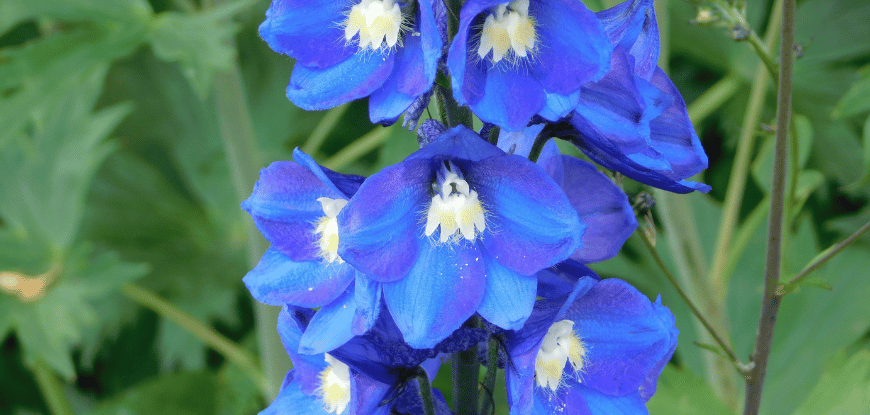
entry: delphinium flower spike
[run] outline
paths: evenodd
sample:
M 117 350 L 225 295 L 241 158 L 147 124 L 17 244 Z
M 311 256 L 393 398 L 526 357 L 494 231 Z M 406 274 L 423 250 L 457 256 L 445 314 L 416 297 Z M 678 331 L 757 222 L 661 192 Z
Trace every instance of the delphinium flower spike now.
M 287 90 L 287 96 L 296 105 L 307 110 L 321 110 L 364 97 L 369 97 L 369 115 L 372 122 L 388 124 L 394 122 L 417 98 L 431 89 L 445 40 L 439 32 L 432 3 L 440 0 L 397 1 L 393 0 L 330 1 L 316 0 L 273 0 L 259 31 L 262 38 L 277 52 L 286 54 L 297 60 Z

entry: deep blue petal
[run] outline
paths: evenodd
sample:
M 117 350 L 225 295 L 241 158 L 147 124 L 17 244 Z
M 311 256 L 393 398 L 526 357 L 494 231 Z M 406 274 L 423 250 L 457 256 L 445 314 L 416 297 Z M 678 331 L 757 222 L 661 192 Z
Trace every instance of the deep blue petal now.
M 708 159 L 689 119 L 685 103 L 675 86 L 660 68 L 656 69 L 651 81 L 654 86 L 673 98 L 672 105 L 659 116 L 650 122 L 652 146 L 657 151 L 669 162 L 672 167 L 675 178 L 684 179 L 692 176 L 707 168 Z
M 382 288 L 380 283 L 371 280 L 358 271 L 356 271 L 354 296 L 356 311 L 353 319 L 352 330 L 353 334 L 358 335 L 362 335 L 372 328 L 380 315 L 381 306 Z
M 408 156 L 406 160 L 421 159 L 429 159 L 441 156 L 445 156 L 445 158 L 455 158 L 473 161 L 478 161 L 490 157 L 504 155 L 504 152 L 480 137 L 477 133 L 465 127 L 460 125 L 447 130 L 436 139 L 419 150 Z
M 311 395 L 320 385 L 319 373 L 328 366 L 323 355 L 302 355 L 298 352 L 300 340 L 309 321 L 314 314 L 314 310 L 298 308 L 291 306 L 284 306 L 279 314 L 277 328 L 283 344 L 294 365 L 294 377 L 305 395 Z
M 679 330 L 675 327 L 675 316 L 671 313 L 669 309 L 661 304 L 661 296 L 659 295 L 652 307 L 662 324 L 669 328 L 670 340 L 670 345 L 666 353 L 650 371 L 640 389 L 640 396 L 643 401 L 648 401 L 656 392 L 658 378 L 665 366 L 669 362 L 675 351 L 678 343 Z
M 514 155 L 507 155 L 502 157 L 494 157 L 466 166 L 464 171 L 472 190 L 477 190 L 487 216 L 487 227 L 483 240 L 487 252 L 503 265 L 524 275 L 531 275 L 566 258 L 577 249 L 583 229 L 575 211 L 557 184 L 541 169 L 527 159 Z
M 316 69 L 306 67 L 298 64 L 294 67 L 289 84 L 286 91 L 287 97 L 296 105 L 306 110 L 321 110 L 367 96 L 380 87 L 392 72 L 395 58 L 395 53 L 386 54 L 378 51 L 369 53 L 357 53 L 340 62 L 326 68 Z
M 530 2 L 529 14 L 534 18 L 537 32 L 537 48 L 531 55 L 531 71 L 534 77 L 548 93 L 567 95 L 574 92 L 587 82 L 598 79 L 606 73 L 609 64 L 612 47 L 602 25 L 593 13 L 581 2 L 574 0 L 540 0 Z
M 531 313 L 536 297 L 537 281 L 535 277 L 522 275 L 500 264 L 488 255 L 484 255 L 484 260 L 486 267 L 486 289 L 482 302 L 477 311 L 482 317 L 493 324 L 507 330 L 520 329 Z
M 429 191 L 434 169 L 429 160 L 409 160 L 385 168 L 365 181 L 357 193 L 337 216 L 340 237 L 338 254 L 343 259 L 374 280 L 384 282 L 399 280 L 405 276 L 417 260 L 418 252 L 417 240 L 423 233 L 420 217 L 422 210 L 430 200 Z
M 587 352 L 584 365 L 580 376 L 583 384 L 600 392 L 611 395 L 623 395 L 636 392 L 645 383 L 650 372 L 659 366 L 660 362 L 670 357 L 673 340 L 671 334 L 674 328 L 661 318 L 662 310 L 656 310 L 646 297 L 629 284 L 617 279 L 606 279 L 597 284 L 585 295 L 576 299 L 558 319 L 569 319 L 574 321 L 574 330 L 584 344 Z
M 347 200 L 354 194 L 365 178 L 357 175 L 350 175 L 338 173 L 319 165 L 308 155 L 296 147 L 293 152 L 294 161 L 299 165 L 305 168 L 321 180 L 322 183 L 338 194 L 344 195 Z
M 242 203 L 242 208 L 250 213 L 257 227 L 274 248 L 279 250 L 293 260 L 299 261 L 319 259 L 317 240 L 314 230 L 314 223 L 324 215 L 322 205 L 316 200 L 321 197 L 335 198 L 344 198 L 344 195 L 335 192 L 334 187 L 324 182 L 305 167 L 292 162 L 276 162 L 261 170 L 259 178 L 250 197 Z
M 420 243 L 419 257 L 406 277 L 396 282 L 384 283 L 383 287 L 385 302 L 407 343 L 414 348 L 431 348 L 461 326 L 476 311 L 482 300 L 486 283 L 483 260 L 475 247 L 461 244 L 455 245 L 439 245 L 425 238 L 421 238 Z
M 604 26 L 611 41 L 615 45 L 619 45 L 629 51 L 636 61 L 635 73 L 643 79 L 649 80 L 655 70 L 659 56 L 660 38 L 652 0 L 636 0 L 625 2 L 606 10 L 596 13 Z
M 542 298 L 550 300 L 561 298 L 566 296 L 576 289 L 576 283 L 582 278 L 586 277 L 591 278 L 584 282 L 590 284 L 600 280 L 600 279 L 593 271 L 581 263 L 573 259 L 569 259 L 560 263 L 555 266 L 542 270 L 536 274 L 538 280 L 537 295 Z
M 420 395 L 419 385 L 417 379 L 413 379 L 406 383 L 404 388 L 396 399 L 388 404 L 394 412 L 393 413 L 412 415 L 425 415 L 425 410 Z M 437 388 L 432 388 L 432 397 L 435 414 L 440 415 L 453 415 L 442 394 Z M 391 412 L 382 412 L 388 414 Z
M 579 384 L 577 393 L 581 393 L 585 399 L 591 415 L 647 415 L 648 411 L 643 400 L 638 393 L 632 393 L 622 396 L 615 396 L 600 393 L 591 388 L 587 388 Z
M 657 111 L 647 114 L 645 100 L 637 86 L 631 58 L 622 48 L 617 48 L 612 55 L 612 63 L 610 71 L 601 79 L 583 86 L 580 97 L 580 102 L 576 109 L 577 116 L 583 117 L 599 131 L 605 132 L 609 140 L 622 152 L 626 154 L 639 152 L 649 147 L 650 119 L 661 112 Z
M 311 394 L 306 394 L 302 391 L 300 382 L 294 378 L 300 369 L 291 369 L 288 373 L 280 390 L 278 397 L 265 409 L 258 414 L 263 415 L 330 415 L 325 409 L 322 401 L 317 395 Z
M 316 69 L 328 67 L 346 59 L 358 50 L 358 46 L 345 42 L 343 29 L 339 24 L 345 20 L 345 13 L 348 8 L 348 3 L 331 0 L 273 0 L 266 14 L 266 20 L 259 26 L 259 34 L 275 51 L 295 58 L 300 65 Z
M 351 326 L 356 310 L 356 304 L 354 300 L 354 287 L 350 286 L 344 293 L 333 301 L 320 308 L 310 321 L 300 340 L 299 353 L 311 355 L 328 352 L 344 344 L 353 337 Z
M 436 26 L 431 0 L 417 2 L 419 6 L 415 26 L 412 31 L 420 34 L 416 36 L 409 33 L 404 36 L 402 47 L 397 50 L 396 61 L 392 73 L 381 88 L 372 93 L 369 100 L 369 113 L 372 123 L 387 122 L 394 122 L 411 104 L 417 97 L 430 89 L 434 81 L 437 70 L 437 62 L 441 55 L 443 42 Z
M 277 305 L 291 304 L 306 307 L 320 307 L 332 301 L 344 292 L 354 277 L 354 269 L 347 264 L 331 263 L 326 263 L 322 261 L 294 261 L 274 247 L 270 247 L 264 254 L 257 266 L 244 277 L 243 281 L 255 299 L 266 304 Z
M 567 385 L 563 385 L 553 394 L 549 389 L 535 388 L 534 397 L 534 407 L 530 415 L 549 415 L 559 413 L 567 413 L 581 415 L 612 415 L 607 413 L 598 413 L 591 411 L 583 393 L 581 391 L 582 386 L 570 381 Z
M 538 162 L 562 188 L 580 217 L 580 221 L 586 225 L 582 238 L 581 248 L 574 252 L 571 258 L 584 263 L 598 262 L 614 257 L 638 225 L 632 208 L 625 193 L 614 184 L 612 180 L 597 170 L 595 166 L 576 158 L 559 154 L 554 157 L 540 157 Z M 554 142 L 548 142 L 541 154 L 559 152 Z
M 502 61 L 487 72 L 483 94 L 478 101 L 469 104 L 469 106 L 478 117 L 485 122 L 495 124 L 509 131 L 521 131 L 526 127 L 533 116 L 543 109 L 547 102 L 546 92 L 538 80 L 525 72 L 511 68 L 509 62 Z
M 476 51 L 468 50 L 469 40 L 469 32 L 472 27 L 472 23 L 481 12 L 488 8 L 499 4 L 501 0 L 469 0 L 464 3 L 460 13 L 459 29 L 450 46 L 447 61 L 448 72 L 450 75 L 454 98 L 462 105 L 476 104 L 481 98 L 485 90 L 487 67 L 488 63 L 477 58 Z

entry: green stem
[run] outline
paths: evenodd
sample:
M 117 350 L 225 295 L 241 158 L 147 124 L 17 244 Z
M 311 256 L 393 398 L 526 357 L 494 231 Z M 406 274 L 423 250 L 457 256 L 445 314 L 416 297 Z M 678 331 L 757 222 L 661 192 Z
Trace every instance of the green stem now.
M 697 125 L 720 107 L 738 91 L 741 84 L 739 77 L 731 73 L 717 82 L 690 104 L 687 108 L 689 117 L 692 123 Z
M 821 253 L 808 265 L 801 271 L 786 283 L 785 287 L 795 286 L 805 279 L 807 276 L 822 266 L 827 262 L 865 234 L 870 230 L 870 221 L 844 240 L 830 247 Z M 790 291 L 781 286 L 778 290 L 780 295 L 786 294 Z
M 241 368 L 254 382 L 261 390 L 265 394 L 267 390 L 268 383 L 263 373 L 252 356 L 243 348 L 220 334 L 213 329 L 154 293 L 134 283 L 127 283 L 122 288 L 122 292 L 128 297 L 134 301 L 182 327 L 218 352 L 228 360 Z
M 302 151 L 312 156 L 320 147 L 328 135 L 336 126 L 349 107 L 351 103 L 346 103 L 331 109 L 323 116 L 314 129 L 311 134 L 302 147 Z
M 709 272 L 713 292 L 725 293 L 730 273 L 725 273 L 725 264 L 728 258 L 739 256 L 739 252 L 732 250 L 732 238 L 736 229 L 753 152 L 757 128 L 761 119 L 767 88 L 767 73 L 762 65 L 759 65 L 753 81 L 749 100 L 742 124 L 741 134 L 738 141 L 738 146 L 728 183 L 721 221 L 719 225 L 713 259 Z M 772 46 L 776 39 L 781 21 L 780 11 L 782 7 L 782 0 L 777 0 L 771 15 L 765 40 L 766 44 Z
M 699 321 L 735 366 L 741 374 L 746 370 L 744 365 L 740 361 L 736 354 L 723 337 L 719 335 L 715 329 L 704 316 L 702 312 L 697 308 L 688 295 L 681 287 L 679 283 L 661 258 L 649 237 L 645 232 L 639 230 L 636 233 L 640 235 L 641 239 L 656 263 L 671 284 Z
M 490 336 L 488 346 L 488 355 L 487 370 L 484 382 L 484 392 L 488 396 L 485 396 L 481 404 L 480 415 L 492 415 L 494 412 L 493 406 L 494 400 L 495 386 L 497 378 L 498 364 L 498 360 L 500 344 L 499 340 L 494 336 Z
M 45 364 L 41 362 L 37 362 L 31 369 L 46 405 L 52 415 L 73 415 L 73 411 L 67 398 L 63 390 L 63 387 L 56 374 Z
M 248 196 L 256 181 L 261 164 L 259 160 L 257 143 L 245 95 L 241 73 L 237 63 L 234 63 L 230 69 L 225 72 L 217 74 L 214 85 L 214 94 L 221 135 L 238 200 L 243 200 Z M 268 381 L 264 396 L 270 401 L 276 397 L 286 373 L 292 365 L 276 330 L 279 308 L 258 303 L 254 304 L 255 322 L 260 354 Z M 245 221 L 248 238 L 248 262 L 250 267 L 255 266 L 267 247 L 267 243 L 259 233 L 250 220 Z
M 457 415 L 477 415 L 478 403 L 478 383 L 480 367 L 480 363 L 478 359 L 478 346 L 475 345 L 467 350 L 453 353 L 451 357 L 453 395 L 453 412 Z M 477 317 L 473 317 L 464 324 L 467 326 L 479 326 L 479 321 Z
M 767 39 L 763 42 L 746 20 L 742 10 L 739 10 L 726 2 L 720 0 L 715 3 L 720 12 L 728 21 L 729 25 L 734 26 L 738 26 L 744 29 L 749 33 L 746 39 L 740 39 L 747 41 L 762 61 L 766 70 L 773 80 L 777 80 L 779 69 L 772 54 L 770 52 L 771 46 Z M 778 15 L 776 5 L 770 19 L 773 19 L 773 15 Z M 771 27 L 768 25 L 768 34 L 771 34 Z
M 416 377 L 419 387 L 419 391 L 423 406 L 425 415 L 435 415 L 434 402 L 430 383 L 427 372 L 421 368 L 418 368 L 418 373 Z
M 782 11 L 783 17 L 779 84 L 777 100 L 777 124 L 772 183 L 767 245 L 767 255 L 765 264 L 764 291 L 755 346 L 751 359 L 755 366 L 746 377 L 746 392 L 744 415 L 756 415 L 759 411 L 763 387 L 779 306 L 782 298 L 777 292 L 781 271 L 783 217 L 785 210 L 786 173 L 788 156 L 788 139 L 791 122 L 793 60 L 793 50 L 796 0 L 785 0 Z
M 435 96 L 437 105 L 443 122 L 446 126 L 451 127 L 462 125 L 472 129 L 472 116 L 470 110 L 466 107 L 459 106 L 453 97 L 449 86 L 445 86 L 439 83 L 435 85 L 436 91 Z M 443 82 L 449 83 L 444 77 Z
M 382 145 L 390 136 L 391 129 L 378 126 L 369 132 L 353 142 L 322 163 L 323 166 L 333 170 L 339 170 L 355 161 Z

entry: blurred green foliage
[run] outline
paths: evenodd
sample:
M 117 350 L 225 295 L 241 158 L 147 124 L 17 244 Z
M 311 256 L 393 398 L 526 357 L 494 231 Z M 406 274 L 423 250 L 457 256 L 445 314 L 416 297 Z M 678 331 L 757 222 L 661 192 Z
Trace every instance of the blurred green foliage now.
M 249 266 L 246 226 L 225 145 L 227 120 L 248 116 L 258 152 L 249 155 L 258 166 L 289 158 L 293 147 L 302 146 L 325 113 L 303 112 L 283 97 L 293 62 L 271 51 L 255 32 L 269 1 L 127 0 L 3 0 L 0 4 L 0 232 L 0 343 L 0 413 L 49 412 L 32 371 L 46 366 L 57 375 L 74 413 L 253 414 L 267 403 L 244 372 L 176 324 L 128 300 L 119 288 L 133 280 L 252 352 L 258 352 L 252 301 L 240 281 Z M 862 0 L 799 0 L 796 36 L 802 49 L 795 71 L 794 163 L 788 177 L 793 186 L 784 276 L 796 275 L 820 251 L 870 221 L 870 3 Z M 867 236 L 825 265 L 784 301 L 776 332 L 762 412 L 768 414 L 858 413 L 870 406 L 870 278 L 870 240 Z M 702 270 L 709 266 L 749 92 L 759 59 L 748 45 L 732 40 L 724 30 L 690 24 L 698 9 L 687 1 L 661 1 L 669 16 L 661 20 L 668 41 L 670 74 L 690 105 L 722 77 L 736 76 L 740 85 L 717 110 L 695 124 L 710 158 L 710 168 L 700 179 L 714 186 L 710 195 L 694 194 L 675 198 L 698 225 Z M 625 278 L 653 298 L 658 292 L 677 317 L 682 336 L 675 359 L 662 375 L 657 394 L 649 405 L 652 414 L 734 413 L 743 391 L 739 381 L 731 391 L 712 385 L 709 360 L 721 358 L 703 342 L 699 326 L 635 235 L 618 258 L 593 267 L 605 277 Z M 750 126 L 757 138 L 733 256 L 728 263 L 724 314 L 733 347 L 743 359 L 751 352 L 760 307 L 766 215 L 759 207 L 768 193 L 772 160 L 773 91 L 768 91 L 761 109 L 762 125 Z M 413 133 L 393 125 L 383 146 L 377 145 L 342 168 L 347 173 L 370 174 L 417 149 Z M 312 156 L 323 162 L 372 129 L 364 102 L 352 103 Z M 240 74 L 243 91 L 228 98 L 244 112 L 233 112 L 216 102 L 215 79 L 226 73 Z M 747 2 L 748 24 L 763 34 L 773 1 Z M 658 226 L 657 249 L 672 269 L 679 269 L 678 249 Z M 449 396 L 449 376 L 442 375 L 434 382 Z M 643 189 L 627 180 L 623 184 L 630 197 Z M 503 395 L 496 395 L 498 413 L 507 413 Z M 595 10 L 614 2 L 588 1 Z

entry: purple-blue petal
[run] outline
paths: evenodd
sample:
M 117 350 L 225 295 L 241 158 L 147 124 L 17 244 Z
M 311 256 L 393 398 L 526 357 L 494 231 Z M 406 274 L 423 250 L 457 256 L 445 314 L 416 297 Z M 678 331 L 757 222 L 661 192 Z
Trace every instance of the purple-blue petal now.
M 461 326 L 463 322 L 473 315 L 481 303 L 485 290 L 484 264 L 479 252 L 474 246 L 460 245 L 437 244 L 425 238 L 421 238 L 419 257 L 406 277 L 398 281 L 383 284 L 385 302 L 402 334 L 409 345 L 416 348 L 431 348 Z
M 259 26 L 259 34 L 274 51 L 292 56 L 300 65 L 312 68 L 323 68 L 331 66 L 346 59 L 358 50 L 358 46 L 345 42 L 343 28 L 338 24 L 345 20 L 345 13 L 348 8 L 348 3 L 331 0 L 273 0 L 266 14 L 266 20 Z
M 273 248 L 279 250 L 293 260 L 299 261 L 319 259 L 316 235 L 314 233 L 314 223 L 324 215 L 322 205 L 316 200 L 321 197 L 336 198 L 344 198 L 344 195 L 335 192 L 334 187 L 325 183 L 305 167 L 289 161 L 276 162 L 261 170 L 259 178 L 250 197 L 242 203 L 242 208 L 251 214 L 254 223 L 267 240 L 272 243 Z
M 466 127 L 460 125 L 449 129 L 443 133 L 436 139 L 417 151 L 408 156 L 405 160 L 422 159 L 432 159 L 440 156 L 443 158 L 455 158 L 473 161 L 477 161 L 496 156 L 505 155 L 502 150 L 483 139 L 476 133 Z
M 296 147 L 293 152 L 294 161 L 299 165 L 307 169 L 319 179 L 325 185 L 334 191 L 337 195 L 342 195 L 348 200 L 354 194 L 365 178 L 357 175 L 350 175 L 338 173 L 319 165 L 308 155 Z
M 673 355 L 677 347 L 679 331 L 675 325 L 675 317 L 666 306 L 663 306 L 661 302 L 661 295 L 659 295 L 653 304 L 653 308 L 660 321 L 669 329 L 670 339 L 670 346 L 665 354 L 654 367 L 650 370 L 639 391 L 642 401 L 647 401 L 656 393 L 658 378 Z
M 405 111 L 418 96 L 428 91 L 432 86 L 437 70 L 437 62 L 441 55 L 443 42 L 436 26 L 431 0 L 418 1 L 418 10 L 414 32 L 419 33 L 419 37 L 408 33 L 404 36 L 402 47 L 397 50 L 393 71 L 382 87 L 372 93 L 369 100 L 369 111 L 370 119 L 374 124 L 383 122 L 392 123 Z
M 248 272 L 243 281 L 255 299 L 266 304 L 277 305 L 290 304 L 305 307 L 318 307 L 328 304 L 342 294 L 354 278 L 354 269 L 347 264 L 327 263 L 318 260 L 312 261 L 294 261 L 283 253 L 274 247 L 270 247 L 265 253 L 255 268 Z
M 624 2 L 609 9 L 596 13 L 614 46 L 619 45 L 630 51 L 631 55 L 636 59 L 635 73 L 644 79 L 650 79 L 656 67 L 659 55 L 660 39 L 654 8 L 653 0 L 635 0 Z
M 362 335 L 372 328 L 380 315 L 381 307 L 382 288 L 380 283 L 371 280 L 359 271 L 356 271 L 355 278 L 354 300 L 355 300 L 356 311 L 353 318 L 352 331 L 354 335 Z
M 376 51 L 369 53 L 358 53 L 350 56 L 344 60 L 326 68 L 311 68 L 297 64 L 294 68 L 286 92 L 287 97 L 297 106 L 306 110 L 324 110 L 360 98 L 367 96 L 382 86 L 392 72 L 396 54 Z
M 277 328 L 283 344 L 294 365 L 294 378 L 299 384 L 303 393 L 307 395 L 313 394 L 320 385 L 319 373 L 328 366 L 323 355 L 302 355 L 298 352 L 300 340 L 309 321 L 314 314 L 313 310 L 289 306 L 284 306 L 279 314 Z
M 500 131 L 497 143 L 498 147 L 507 153 L 528 158 L 532 147 L 538 135 L 544 128 L 546 124 L 536 124 L 528 127 L 520 132 L 510 132 L 503 130 Z M 543 152 L 538 160 L 543 156 Z
M 508 330 L 518 330 L 528 318 L 532 311 L 536 297 L 537 279 L 533 276 L 522 275 L 502 265 L 488 255 L 483 256 L 486 268 L 486 290 L 482 301 L 477 311 L 483 318 L 499 327 Z
M 602 393 L 590 388 L 578 384 L 577 393 L 582 394 L 591 415 L 647 415 L 648 411 L 643 400 L 638 393 L 632 393 L 622 396 L 615 396 Z
M 495 124 L 509 131 L 521 131 L 526 127 L 533 116 L 543 109 L 547 101 L 547 95 L 539 80 L 524 71 L 517 70 L 509 67 L 510 62 L 502 61 L 493 68 L 487 71 L 483 94 L 477 102 L 470 102 L 469 107 L 482 121 Z
M 506 155 L 502 157 L 494 157 L 471 164 L 465 168 L 466 178 L 473 190 L 477 191 L 487 215 L 487 228 L 483 240 L 487 253 L 503 265 L 524 275 L 531 275 L 566 258 L 577 249 L 584 228 L 578 218 L 577 213 L 556 183 L 539 167 L 525 158 L 514 155 Z
M 679 92 L 668 77 L 660 68 L 656 68 L 651 80 L 652 85 L 673 98 L 672 105 L 659 116 L 650 122 L 652 147 L 661 154 L 670 163 L 675 178 L 684 179 L 692 176 L 707 168 L 708 159 L 698 137 L 695 132 L 687 113 L 686 105 Z
M 558 319 L 568 319 L 574 321 L 574 329 L 584 344 L 587 352 L 584 366 L 581 372 L 582 383 L 600 392 L 611 395 L 624 395 L 636 392 L 647 381 L 648 375 L 670 356 L 673 344 L 672 333 L 676 330 L 669 321 L 663 321 L 662 314 L 670 311 L 654 308 L 649 299 L 626 282 L 615 279 L 606 279 L 597 284 L 585 295 L 576 299 Z
M 300 369 L 296 368 L 289 371 L 281 387 L 279 394 L 276 398 L 269 406 L 259 413 L 259 415 L 329 415 L 330 413 L 326 411 L 322 401 L 317 395 L 304 393 L 301 388 L 301 382 L 297 379 Z
M 320 308 L 310 321 L 300 340 L 299 353 L 311 355 L 328 352 L 344 344 L 353 337 L 351 327 L 356 308 L 353 292 L 355 287 L 351 286 L 340 296 L 333 301 Z
M 579 415 L 621 415 L 618 413 L 611 414 L 607 413 L 598 413 L 591 411 L 583 393 L 584 387 L 574 382 L 569 381 L 565 384 L 561 385 L 554 394 L 549 390 L 536 388 L 534 394 L 534 407 L 529 415 L 549 415 L 557 413 L 567 413 Z
M 591 284 L 601 279 L 590 269 L 581 263 L 571 258 L 552 267 L 542 270 L 536 274 L 538 281 L 537 292 L 537 296 L 545 299 L 552 300 L 567 296 L 575 290 L 577 282 L 582 278 L 586 277 L 584 284 Z
M 386 282 L 402 279 L 408 272 L 417 260 L 418 252 L 417 240 L 424 233 L 420 220 L 421 211 L 430 200 L 429 187 L 434 171 L 430 160 L 408 160 L 401 163 L 387 167 L 366 180 L 337 217 L 340 237 L 338 254 L 342 258 L 375 281 Z
M 602 25 L 596 17 L 582 2 L 574 0 L 539 0 L 530 2 L 529 14 L 534 18 L 537 32 L 536 49 L 531 56 L 531 71 L 533 76 L 548 93 L 567 95 L 574 92 L 587 82 L 598 79 L 606 73 L 609 64 L 612 47 Z

